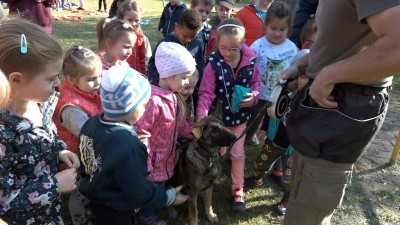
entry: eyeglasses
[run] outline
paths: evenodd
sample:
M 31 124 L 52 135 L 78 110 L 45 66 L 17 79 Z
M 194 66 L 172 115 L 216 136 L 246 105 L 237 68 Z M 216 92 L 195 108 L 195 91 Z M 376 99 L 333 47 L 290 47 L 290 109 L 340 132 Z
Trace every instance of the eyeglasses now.
M 218 49 L 222 52 L 227 52 L 236 53 L 240 51 L 242 46 L 242 43 L 240 47 L 232 48 L 228 48 L 223 46 L 219 46 Z

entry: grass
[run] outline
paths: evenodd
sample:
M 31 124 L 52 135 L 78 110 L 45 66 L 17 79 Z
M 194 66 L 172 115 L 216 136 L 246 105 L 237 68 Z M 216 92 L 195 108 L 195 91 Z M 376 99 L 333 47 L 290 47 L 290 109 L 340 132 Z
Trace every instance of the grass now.
M 362 224 L 399 224 L 400 196 L 399 190 L 393 190 L 386 188 L 380 188 L 371 193 L 365 186 L 360 176 L 354 175 L 352 184 L 348 189 L 343 204 L 335 213 L 333 220 L 333 224 L 345 225 Z M 273 209 L 274 205 L 280 200 L 281 195 L 278 188 L 269 179 L 265 179 L 264 184 L 260 187 L 246 192 L 246 198 L 247 210 L 242 213 L 236 213 L 231 211 L 230 206 L 230 198 L 229 194 L 230 186 L 230 166 L 225 162 L 222 177 L 218 181 L 218 190 L 214 192 L 213 203 L 215 213 L 219 216 L 220 224 L 231 225 L 258 225 L 281 224 L 283 218 L 275 213 Z M 67 16 L 82 16 L 85 22 L 65 21 L 54 21 L 54 32 L 56 37 L 60 42 L 64 49 L 66 49 L 74 45 L 83 45 L 97 52 L 96 24 L 100 18 L 108 16 L 106 13 L 97 13 L 97 1 L 91 0 L 87 0 L 85 7 L 90 13 L 84 14 L 80 11 L 74 12 L 65 11 L 61 12 L 53 12 L 54 17 Z M 138 2 L 144 10 L 144 14 L 143 19 L 149 19 L 151 23 L 142 26 L 144 32 L 149 39 L 153 48 L 161 38 L 161 34 L 157 30 L 158 22 L 162 9 L 162 2 L 159 0 L 138 0 Z M 258 148 L 252 147 L 246 147 L 246 175 L 251 174 L 251 165 L 258 152 Z M 168 219 L 168 224 L 186 224 L 187 212 L 185 204 L 178 207 L 178 217 L 175 219 Z M 201 200 L 199 202 L 199 224 L 210 224 L 205 218 Z M 400 75 L 394 78 L 394 86 L 397 93 L 400 88 Z M 168 218 L 166 210 L 162 210 L 158 213 L 164 218 Z M 63 216 L 69 222 L 66 210 L 65 209 Z M 399 171 L 398 167 L 393 167 L 395 171 Z M 248 1 L 242 1 L 243 4 Z

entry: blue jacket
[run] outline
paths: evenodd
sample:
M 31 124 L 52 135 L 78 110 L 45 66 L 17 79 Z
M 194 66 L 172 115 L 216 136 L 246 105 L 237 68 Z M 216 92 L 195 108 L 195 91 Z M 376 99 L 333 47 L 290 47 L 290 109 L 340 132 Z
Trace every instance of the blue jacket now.
M 299 6 L 294 19 L 291 37 L 289 39 L 293 42 L 295 43 L 298 48 L 301 48 L 300 37 L 301 31 L 303 26 L 310 17 L 310 15 L 315 14 L 318 6 L 319 0 L 299 0 L 298 4 Z
M 196 67 L 199 72 L 199 80 L 198 84 L 200 83 L 205 65 L 204 53 L 203 48 L 203 44 L 198 38 L 194 38 L 192 41 L 185 46 L 183 45 L 191 54 L 194 58 L 196 62 Z M 173 42 L 182 45 L 175 33 L 175 32 L 168 34 L 163 40 L 159 42 L 155 48 L 151 57 L 149 60 L 148 67 L 148 78 L 150 83 L 154 85 L 158 85 L 159 79 L 159 74 L 156 68 L 155 63 L 155 55 L 158 45 L 162 42 Z
M 164 38 L 170 33 L 174 31 L 175 25 L 177 22 L 182 12 L 187 9 L 186 5 L 183 3 L 179 5 L 173 6 L 172 7 L 170 2 L 164 8 L 162 13 L 158 27 L 158 30 L 163 29 L 163 36 Z

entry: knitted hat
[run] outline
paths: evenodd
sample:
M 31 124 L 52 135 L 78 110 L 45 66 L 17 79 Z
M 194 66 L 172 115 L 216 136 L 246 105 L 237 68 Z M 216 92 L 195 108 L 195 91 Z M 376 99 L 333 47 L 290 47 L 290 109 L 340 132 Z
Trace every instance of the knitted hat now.
M 193 57 L 188 50 L 181 45 L 173 42 L 161 42 L 158 46 L 156 50 L 155 57 L 155 62 L 157 70 L 159 74 L 160 78 L 165 78 L 179 74 L 187 72 L 194 72 L 196 68 L 196 63 Z
M 233 0 L 217 0 L 216 3 L 216 5 L 220 5 L 224 6 L 229 9 L 230 9 L 234 8 L 235 4 Z
M 100 94 L 102 105 L 104 111 L 104 115 L 111 118 L 117 118 L 122 117 L 128 114 L 137 108 L 138 105 L 149 95 L 151 91 L 151 87 L 147 79 L 142 76 L 136 71 L 128 67 L 118 66 L 114 66 L 104 73 L 101 81 L 100 90 Z

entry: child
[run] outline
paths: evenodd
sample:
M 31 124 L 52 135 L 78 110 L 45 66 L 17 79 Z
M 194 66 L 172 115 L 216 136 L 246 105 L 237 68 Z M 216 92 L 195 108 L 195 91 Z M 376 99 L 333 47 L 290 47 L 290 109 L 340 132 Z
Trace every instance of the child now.
M 102 2 L 104 7 L 104 12 L 107 12 L 107 4 L 106 0 L 99 0 L 98 3 L 98 10 L 96 11 L 101 12 Z
M 217 0 L 216 3 L 215 12 L 216 10 L 216 15 L 211 18 L 209 22 L 209 23 L 212 27 L 213 30 L 217 30 L 217 29 L 221 22 L 225 20 L 226 19 L 231 18 L 232 14 L 233 13 L 235 4 L 233 0 Z
M 59 43 L 41 27 L 21 18 L 6 18 L 0 24 L 0 52 L 8 54 L 0 54 L 0 68 L 6 76 L 11 87 L 10 100 L 5 109 L 0 111 L 0 148 L 1 156 L 0 200 L 1 198 L 0 218 L 8 224 L 64 224 L 60 214 L 61 202 L 60 193 L 75 189 L 76 170 L 79 166 L 79 159 L 75 154 L 67 150 L 64 142 L 58 139 L 56 128 L 51 119 L 57 100 L 54 89 L 61 84 L 58 76 L 62 69 L 63 57 L 63 50 Z M 57 173 L 57 162 L 64 162 L 69 168 Z
M 243 23 L 246 30 L 246 34 L 245 39 L 248 46 L 252 45 L 254 41 L 265 35 L 264 23 L 263 23 L 267 14 L 268 9 L 274 0 L 256 0 L 254 4 L 248 4 L 236 14 L 236 18 L 240 20 Z
M 113 1 L 110 7 L 109 14 L 108 18 L 113 19 L 117 16 L 117 11 L 121 3 L 125 1 L 123 0 L 113 0 Z
M 9 15 L 17 16 L 21 16 L 24 18 L 29 20 L 34 23 L 39 25 L 49 33 L 53 33 L 53 20 L 51 10 L 52 12 L 51 6 L 56 4 L 59 1 L 55 0 L 16 0 L 18 1 L 12 0 L 3 0 L 3 2 L 6 2 L 9 9 Z
M 84 175 L 79 190 L 90 200 L 93 213 L 94 223 L 98 225 L 107 225 L 111 224 L 130 225 L 134 224 L 134 214 L 137 209 L 150 206 L 156 208 L 173 204 L 181 204 L 189 198 L 179 193 L 180 188 L 167 190 L 148 181 L 146 159 L 147 155 L 146 146 L 141 143 L 132 125 L 142 117 L 151 92 L 150 83 L 136 71 L 128 67 L 113 67 L 105 73 L 101 83 L 100 94 L 104 113 L 91 118 L 83 125 L 79 138 L 79 152 L 82 165 L 81 170 Z
M 198 69 L 196 69 L 192 76 L 189 79 L 189 83 L 183 87 L 183 88 L 179 93 L 185 101 L 186 103 L 186 121 L 190 123 L 191 119 L 192 111 L 193 113 L 194 109 L 193 101 L 189 101 L 192 97 L 192 95 L 197 88 L 197 84 L 199 79 L 199 74 L 197 70 Z M 183 137 L 178 137 L 176 147 L 176 155 L 175 157 L 176 163 L 179 158 L 179 154 L 187 149 L 191 140 Z
M 165 6 L 161 15 L 158 27 L 158 30 L 162 33 L 164 38 L 170 33 L 174 31 L 175 27 L 176 24 L 179 19 L 180 15 L 187 9 L 186 4 L 181 1 L 183 0 L 170 0 L 168 4 Z
M 200 42 L 202 44 L 202 48 L 203 54 L 205 54 L 207 47 L 208 42 L 210 33 L 212 29 L 211 25 L 208 24 L 208 17 L 210 13 L 214 6 L 214 0 L 191 0 L 191 3 L 190 8 L 198 12 L 201 16 L 203 24 L 201 29 L 197 36 L 197 38 Z M 197 95 L 196 91 L 194 95 Z
M 183 98 L 186 102 L 187 108 L 187 121 L 190 121 L 191 114 L 193 110 L 193 102 L 189 102 L 187 101 L 192 95 L 197 87 L 196 85 L 197 85 L 199 78 L 199 73 L 197 69 L 196 70 L 190 78 L 189 81 L 189 83 L 183 87 L 183 88 L 179 93 Z
M 244 25 L 246 32 L 245 40 L 247 45 L 250 46 L 252 45 L 254 41 L 264 36 L 265 34 L 265 30 L 264 21 L 266 17 L 268 9 L 274 0 L 257 0 L 252 3 L 248 4 L 236 14 L 236 18 L 240 20 Z M 251 135 L 247 131 L 245 143 L 255 146 L 259 144 L 259 140 L 258 140 L 256 135 Z M 254 118 L 253 110 L 257 110 L 257 106 L 252 109 L 252 118 Z M 249 124 L 260 124 L 258 123 L 253 123 L 249 122 Z M 250 131 L 253 129 L 249 129 Z
M 117 18 L 129 22 L 134 29 L 136 29 L 136 33 L 137 39 L 134 48 L 132 49 L 132 53 L 126 60 L 130 67 L 147 76 L 146 63 L 146 57 L 151 58 L 151 49 L 150 50 L 150 56 L 146 56 L 147 51 L 146 48 L 150 48 L 152 47 L 146 45 L 146 41 L 147 37 L 144 34 L 141 28 L 140 23 L 142 15 L 142 10 L 135 0 L 125 0 L 119 7 L 117 13 Z
M 289 29 L 291 27 L 292 15 L 289 5 L 283 2 L 275 1 L 268 10 L 267 15 L 265 20 L 266 36 L 255 41 L 251 47 L 258 52 L 257 57 L 257 62 L 260 67 L 261 77 L 260 100 L 256 110 L 252 112 L 255 114 L 260 112 L 262 116 L 266 114 L 267 109 L 264 107 L 270 97 L 272 90 L 277 83 L 277 76 L 291 65 L 297 52 L 297 46 L 287 38 Z M 265 116 L 261 130 L 261 139 L 266 141 L 257 159 L 255 160 L 253 169 L 253 176 L 246 178 L 246 186 L 250 187 L 254 186 L 258 186 L 262 184 L 263 175 L 270 169 L 272 164 L 278 159 L 277 163 L 283 162 L 283 170 L 287 165 L 286 160 L 288 155 L 291 155 L 292 149 L 288 142 L 286 134 L 286 130 L 280 120 Z M 273 177 L 280 183 L 283 175 L 282 168 L 276 168 L 272 173 Z M 283 203 L 285 208 L 278 210 L 281 215 L 285 213 L 287 201 Z M 259 117 L 261 118 L 253 124 L 260 124 L 263 117 Z M 258 126 L 254 126 L 252 131 L 255 132 Z M 265 132 L 268 131 L 267 139 L 265 139 Z
M 301 45 L 301 49 L 310 49 L 315 39 L 316 33 L 317 33 L 317 29 L 315 23 L 315 16 L 313 13 L 304 25 L 301 31 L 300 37 Z
M 189 79 L 195 71 L 195 61 L 189 52 L 182 46 L 176 43 L 170 42 L 161 42 L 158 47 L 155 54 L 157 69 L 160 75 L 158 86 L 153 85 L 149 102 L 146 107 L 146 112 L 142 118 L 135 124 L 135 128 L 140 138 L 147 147 L 148 153 L 147 163 L 150 174 L 148 180 L 156 182 L 161 186 L 164 186 L 165 182 L 173 176 L 175 161 L 174 157 L 176 153 L 175 145 L 178 134 L 188 139 L 192 139 L 191 128 L 186 122 L 185 102 L 180 98 L 178 93 L 189 83 Z M 139 221 L 145 224 L 167 224 L 156 216 L 152 207 L 147 207 L 140 210 Z
M 280 182 L 283 191 L 283 195 L 279 203 L 274 208 L 277 213 L 281 215 L 285 215 L 286 211 L 286 207 L 289 199 L 291 187 L 291 171 L 293 147 L 290 144 L 287 135 L 285 126 L 281 120 L 276 120 L 273 125 L 277 127 L 274 129 L 268 129 L 268 127 L 263 127 L 262 129 L 270 131 L 270 132 L 275 130 L 276 134 L 272 133 L 273 139 L 267 138 L 265 142 L 259 155 L 253 164 L 254 174 L 255 177 L 260 177 L 259 181 L 263 182 L 262 181 L 262 177 L 265 173 L 265 172 L 270 170 L 275 161 L 280 158 L 283 162 L 283 171 L 284 171 L 282 179 Z M 297 90 L 299 91 L 308 83 L 309 79 L 306 75 L 300 75 L 297 80 Z M 253 179 L 257 181 L 257 178 Z
M 278 2 L 272 4 L 268 11 L 264 24 L 266 31 L 266 35 L 263 37 L 256 40 L 251 46 L 257 53 L 257 63 L 260 68 L 261 87 L 260 88 L 260 99 L 256 107 L 252 109 L 252 118 L 249 122 L 252 126 L 246 134 L 247 138 L 246 141 L 250 141 L 250 138 L 255 134 L 263 120 L 263 116 L 259 116 L 256 122 L 252 122 L 257 114 L 265 115 L 267 110 L 265 106 L 269 99 L 271 93 L 277 82 L 277 77 L 282 71 L 290 66 L 297 51 L 297 46 L 287 38 L 291 24 L 291 11 L 289 7 L 286 3 Z M 271 9 L 272 5 L 275 7 Z
M 212 18 L 210 19 L 209 23 L 212 27 L 209 37 L 205 53 L 206 60 L 214 49 L 216 44 L 215 35 L 217 29 L 221 22 L 228 18 L 231 18 L 232 14 L 234 10 L 234 6 L 235 4 L 233 0 L 217 0 L 216 4 L 216 15 Z
M 89 118 L 101 113 L 102 110 L 99 93 L 99 89 L 102 72 L 102 64 L 100 58 L 90 50 L 81 46 L 76 46 L 67 50 L 64 57 L 63 72 L 66 78 L 59 88 L 60 92 L 60 98 L 57 104 L 55 112 L 53 116 L 53 120 L 58 130 L 60 138 L 65 141 L 69 149 L 76 154 L 78 153 L 79 133 L 83 125 Z M 73 225 L 86 224 L 89 219 L 85 214 L 85 208 L 88 204 L 88 200 L 82 196 L 78 189 L 70 192 L 69 205 L 69 209 Z M 59 168 L 62 170 L 66 167 L 62 163 Z M 76 184 L 79 186 L 80 181 Z
M 202 26 L 202 22 L 200 14 L 196 11 L 191 9 L 183 12 L 180 17 L 177 23 L 176 27 L 176 31 L 167 35 L 159 44 L 165 42 L 172 42 L 177 43 L 185 47 L 189 51 L 196 62 L 196 67 L 199 72 L 200 76 L 200 81 L 205 66 L 204 57 L 204 53 L 201 48 L 202 44 L 196 37 L 200 30 Z M 157 70 L 155 60 L 155 54 L 153 54 L 149 61 L 148 71 L 149 75 L 149 79 L 150 83 L 154 85 L 158 85 L 159 81 L 159 73 Z M 158 47 L 157 45 L 154 51 L 155 53 Z
M 256 63 L 256 52 L 248 47 L 244 42 L 244 38 L 245 32 L 242 23 L 236 19 L 227 19 L 221 23 L 217 31 L 218 50 L 211 54 L 208 64 L 204 72 L 204 76 L 199 89 L 199 98 L 196 117 L 197 121 L 202 117 L 207 116 L 210 108 L 215 98 L 222 102 L 223 112 L 223 124 L 238 135 L 242 133 L 246 127 L 246 122 L 250 119 L 249 108 L 257 102 L 260 82 L 259 79 L 259 71 Z M 245 210 L 244 195 L 243 189 L 244 179 L 245 154 L 244 151 L 244 137 L 241 137 L 233 146 L 230 153 L 230 158 L 232 162 L 231 177 L 232 181 L 231 192 L 233 199 L 232 209 L 236 211 L 241 211 Z M 234 89 L 239 89 L 248 88 L 244 95 L 236 93 L 237 97 L 242 99 L 238 105 L 231 100 L 235 94 Z M 225 148 L 220 153 L 225 155 Z M 239 106 L 238 110 L 234 109 Z
M 9 98 L 10 88 L 8 81 L 3 72 L 0 69 L 0 109 L 2 109 L 7 106 L 8 102 L 9 102 Z
M 103 70 L 107 70 L 115 65 L 125 66 L 129 66 L 125 60 L 132 54 L 132 50 L 135 44 L 137 38 L 136 33 L 136 29 L 132 27 L 129 23 L 123 20 L 117 19 L 110 19 L 101 19 L 97 25 L 97 29 L 98 45 L 100 53 L 99 53 L 101 60 L 103 64 Z

